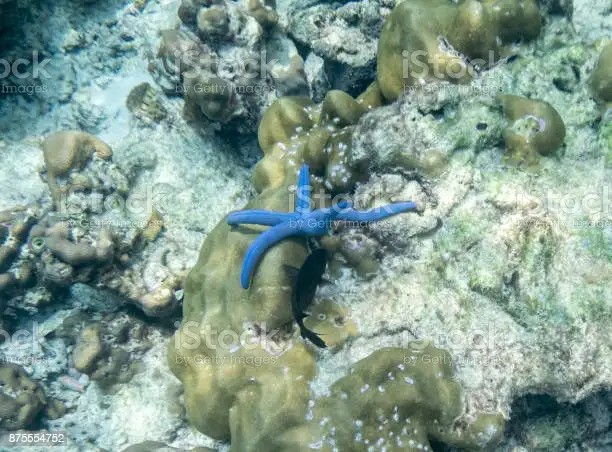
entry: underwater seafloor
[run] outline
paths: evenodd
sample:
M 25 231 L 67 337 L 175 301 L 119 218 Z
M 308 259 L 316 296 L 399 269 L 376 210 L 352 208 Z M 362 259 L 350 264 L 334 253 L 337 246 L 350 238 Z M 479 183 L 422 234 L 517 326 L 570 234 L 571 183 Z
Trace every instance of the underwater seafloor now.
M 366 0 L 342 3 L 313 0 L 140 0 L 132 1 L 0 0 L 0 438 L 0 450 L 133 451 L 191 450 L 274 451 L 494 450 L 505 451 L 612 451 L 612 5 L 609 0 Z M 239 281 L 246 250 L 264 228 L 226 225 L 226 214 L 237 209 L 294 210 L 296 176 L 303 162 L 309 164 L 314 208 L 328 207 L 333 196 L 348 196 L 357 210 L 412 200 L 417 208 L 377 222 L 337 223 L 317 243 L 328 252 L 327 270 L 314 298 L 304 300 L 305 325 L 327 343 L 324 349 L 302 338 L 292 309 L 310 275 L 299 270 L 310 252 L 304 238 L 284 238 L 265 252 L 246 290 Z

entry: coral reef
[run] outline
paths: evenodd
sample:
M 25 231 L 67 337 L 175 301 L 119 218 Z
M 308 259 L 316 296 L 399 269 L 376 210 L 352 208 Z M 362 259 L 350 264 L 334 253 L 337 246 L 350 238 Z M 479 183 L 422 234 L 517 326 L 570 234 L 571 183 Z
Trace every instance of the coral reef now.
M 0 0 L 3 55 L 9 63 L 23 57 L 42 62 L 42 77 L 2 77 L 0 131 L 0 303 L 4 331 L 32 333 L 25 347 L 1 347 L 1 363 L 19 363 L 20 397 L 2 406 L 34 416 L 24 428 L 68 432 L 68 450 L 176 449 L 295 450 L 440 449 L 553 450 L 610 448 L 610 382 L 611 252 L 609 203 L 612 133 L 606 94 L 606 58 L 611 18 L 606 0 L 400 1 L 383 34 L 384 48 L 399 50 L 376 69 L 377 39 L 394 0 L 355 1 L 342 5 L 317 1 L 207 0 L 121 2 Z M 295 208 L 295 177 L 303 162 L 310 164 L 317 210 L 348 195 L 359 210 L 411 199 L 419 212 L 368 225 L 336 224 L 320 244 L 333 256 L 304 322 L 330 346 L 321 352 L 299 338 L 291 310 L 291 266 L 299 267 L 309 251 L 303 240 L 289 239 L 269 249 L 248 291 L 239 287 L 240 269 L 246 248 L 265 230 L 258 226 L 227 227 L 225 213 L 244 207 L 288 212 Z M 57 141 L 71 169 L 54 177 L 60 196 L 49 196 L 54 162 L 38 175 L 44 157 L 38 146 L 50 131 L 69 131 L 73 138 Z M 73 147 L 64 145 L 82 134 L 113 149 L 108 158 Z M 168 351 L 174 309 L 184 298 L 184 320 Z M 183 291 L 183 272 L 195 262 L 198 247 L 205 238 L 200 258 Z M 259 140 L 265 155 L 250 174 L 259 156 L 252 133 L 261 121 Z M 440 61 L 417 55 L 418 66 L 400 52 L 429 52 Z M 410 70 L 434 76 L 412 81 Z M 524 105 L 527 116 L 510 117 Z M 232 62 L 250 60 L 244 71 Z M 42 407 L 31 396 L 44 394 Z
M 257 237 L 260 227 L 242 227 L 232 230 L 222 221 L 208 236 L 201 250 L 198 262 L 186 280 L 183 322 L 169 346 L 168 362 L 173 371 L 185 385 L 185 400 L 188 418 L 198 429 L 215 438 L 230 439 L 235 450 L 260 450 L 264 446 L 273 450 L 310 445 L 311 427 L 301 426 L 309 394 L 307 387 L 315 372 L 313 355 L 304 345 L 281 333 L 292 320 L 290 308 L 291 285 L 285 266 L 298 267 L 307 255 L 304 242 L 286 240 L 271 248 L 262 259 L 255 279 L 247 291 L 239 286 L 242 257 L 250 243 Z M 380 105 L 380 97 L 375 83 L 358 100 L 340 91 L 330 91 L 319 106 L 304 97 L 285 97 L 278 100 L 267 110 L 261 122 L 258 138 L 265 157 L 255 167 L 253 179 L 259 195 L 247 205 L 247 209 L 285 211 L 294 209 L 290 204 L 290 188 L 296 181 L 296 173 L 303 161 L 313 166 L 313 187 L 335 194 L 345 193 L 367 177 L 367 153 L 354 155 L 351 151 L 352 131 L 360 117 L 374 106 Z M 330 344 L 342 344 L 334 336 L 349 337 L 344 331 L 355 327 L 339 318 Z M 498 419 L 491 422 L 493 429 L 485 422 L 478 427 L 495 432 L 494 438 L 479 439 L 494 442 L 501 433 Z M 459 436 L 468 444 L 476 444 L 477 432 L 469 433 L 469 428 Z M 328 302 L 322 316 L 338 317 Z M 457 416 L 461 410 L 457 400 L 444 403 L 454 404 Z M 448 434 L 443 440 L 453 443 L 459 439 Z M 258 421 L 253 420 L 253 406 L 257 407 Z M 234 339 L 229 345 L 223 337 Z M 440 419 L 446 426 L 450 419 Z M 361 368 L 370 369 L 371 362 Z M 280 399 L 283 409 L 279 411 Z M 265 389 L 274 386 L 274 391 Z
M 210 3 L 184 0 L 178 12 L 184 26 L 177 30 L 170 30 L 164 33 L 158 53 L 158 60 L 152 62 L 149 69 L 167 93 L 182 94 L 185 100 L 185 116 L 198 126 L 204 128 L 211 123 L 226 130 L 236 131 L 243 134 L 254 132 L 265 108 L 279 95 L 296 94 L 309 94 L 303 67 L 303 61 L 292 41 L 286 38 L 277 25 L 277 17 L 273 3 L 263 3 L 257 0 L 242 1 L 238 3 L 222 1 Z
M 379 51 L 377 81 L 356 99 L 341 91 L 329 91 L 319 105 L 304 97 L 284 97 L 274 102 L 262 117 L 258 138 L 265 157 L 255 166 L 253 181 L 258 194 L 245 208 L 287 211 L 293 206 L 284 199 L 295 182 L 297 169 L 304 161 L 313 169 L 313 188 L 334 195 L 356 192 L 358 207 L 371 207 L 402 199 L 414 199 L 424 213 L 416 219 L 392 218 L 381 229 L 371 225 L 363 232 L 371 244 L 384 244 L 386 262 L 396 266 L 391 274 L 407 274 L 401 284 L 377 275 L 356 289 L 352 278 L 340 275 L 334 299 L 351 299 L 350 318 L 359 305 L 359 338 L 343 337 L 361 344 L 359 357 L 378 348 L 364 343 L 383 334 L 393 338 L 431 337 L 438 328 L 454 322 L 462 338 L 476 328 L 486 299 L 510 316 L 496 325 L 513 338 L 491 350 L 501 362 L 519 352 L 543 364 L 543 372 L 530 372 L 529 364 L 515 365 L 522 377 L 520 393 L 536 386 L 568 398 L 587 376 L 579 371 L 557 379 L 567 347 L 577 346 L 574 328 L 581 328 L 581 314 L 595 317 L 590 335 L 597 344 L 603 344 L 604 297 L 589 301 L 595 311 L 568 314 L 572 301 L 561 295 L 558 277 L 552 271 L 571 250 L 561 248 L 559 225 L 547 214 L 539 215 L 503 197 L 500 186 L 518 177 L 515 171 L 500 179 L 503 166 L 501 143 L 506 138 L 510 156 L 530 165 L 538 155 L 549 155 L 565 141 L 565 124 L 551 104 L 507 93 L 500 97 L 509 126 L 487 90 L 475 91 L 500 71 L 496 63 L 510 54 L 512 41 L 534 39 L 540 32 L 541 15 L 534 2 L 509 2 L 503 6 L 473 2 L 427 4 L 409 1 L 399 4 L 383 28 Z M 510 401 L 518 385 L 500 380 L 499 363 L 468 363 L 475 353 L 470 344 L 453 345 L 453 359 L 460 359 L 460 381 L 470 389 L 468 409 L 457 408 L 459 386 L 431 389 L 444 400 L 425 410 L 439 421 L 422 420 L 412 438 L 386 424 L 376 424 L 392 418 L 394 405 L 407 396 L 405 412 L 412 412 L 413 396 L 397 390 L 385 412 L 385 392 L 393 393 L 395 384 L 386 387 L 388 374 L 372 375 L 372 369 L 397 367 L 399 350 L 375 351 L 356 366 L 368 377 L 347 376 L 331 387 L 332 395 L 309 402 L 305 424 L 299 413 L 310 396 L 301 384 L 311 379 L 315 382 L 313 357 L 290 335 L 279 336 L 277 329 L 290 322 L 286 275 L 281 266 L 303 261 L 306 251 L 297 243 L 280 243 L 265 256 L 251 288 L 243 293 L 238 287 L 239 260 L 260 229 L 242 227 L 230 233 L 221 223 L 207 238 L 186 284 L 183 323 L 169 347 L 169 365 L 185 386 L 187 415 L 195 427 L 216 438 L 231 439 L 232 448 L 243 450 L 298 448 L 306 444 L 355 449 L 355 437 L 375 445 L 425 447 L 432 438 L 463 448 L 490 448 L 500 440 Z M 459 80 L 447 76 L 404 80 L 401 51 L 429 51 L 443 70 L 462 69 L 468 76 Z M 204 345 L 211 327 L 237 332 L 248 326 L 258 339 L 252 350 L 236 340 L 225 352 L 217 346 Z M 319 357 L 317 368 L 332 368 L 353 357 L 351 347 L 338 347 L 337 355 Z M 343 256 L 339 243 L 348 247 L 355 230 L 349 227 L 322 244 Z M 235 361 L 278 356 L 268 350 L 276 346 L 284 352 L 265 370 Z M 357 431 L 354 418 L 365 417 L 352 402 L 363 399 L 365 412 L 377 415 Z M 540 323 L 544 317 L 557 326 L 563 316 L 568 326 L 554 334 Z M 610 379 L 607 369 L 589 387 L 587 393 Z M 557 337 L 565 346 L 550 344 L 539 348 L 545 335 Z M 425 367 L 425 372 L 447 375 L 451 367 Z M 512 91 L 511 81 L 501 79 L 498 91 Z M 476 62 L 491 52 L 495 56 L 491 64 Z M 269 407 L 279 405 L 279 396 L 288 401 L 280 412 Z M 487 196 L 483 199 L 470 189 L 475 183 Z M 399 299 L 409 314 L 397 317 Z M 211 414 L 228 411 L 221 422 Z M 377 387 L 377 396 L 360 395 Z M 541 164 L 549 169 L 556 164 L 552 159 Z M 460 83 L 474 90 L 467 97 Z M 288 366 L 282 376 L 275 367 Z M 408 261 L 398 251 L 414 256 Z M 491 227 L 503 218 L 503 227 Z M 554 347 L 554 355 L 541 354 Z M 273 380 L 275 391 L 266 390 Z M 424 249 L 415 250 L 414 240 Z M 333 380 L 328 374 L 322 385 Z
M 131 193 L 129 179 L 142 170 L 139 162 L 121 168 L 113 162 L 110 146 L 92 135 L 81 132 L 67 131 L 52 134 L 43 141 L 42 146 L 45 164 L 42 174 L 47 180 L 52 196 L 52 207 L 45 207 L 44 203 L 3 211 L 3 245 L 0 249 L 0 288 L 12 305 L 22 308 L 34 307 L 50 300 L 52 292 L 63 290 L 76 282 L 96 284 L 116 291 L 138 306 L 148 315 L 163 316 L 172 312 L 178 302 L 177 294 L 182 283 L 184 268 L 171 269 L 160 263 L 168 258 L 172 244 L 153 244 L 163 230 L 162 205 L 155 205 L 150 194 Z

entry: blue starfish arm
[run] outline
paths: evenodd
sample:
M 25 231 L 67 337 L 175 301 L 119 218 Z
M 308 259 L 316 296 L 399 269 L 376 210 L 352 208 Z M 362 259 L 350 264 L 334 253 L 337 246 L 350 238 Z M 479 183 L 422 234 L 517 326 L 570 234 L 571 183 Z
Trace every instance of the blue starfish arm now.
M 270 228 L 259 235 L 251 244 L 247 250 L 243 262 L 241 277 L 241 284 L 244 289 L 247 289 L 256 267 L 262 256 L 271 246 L 284 239 L 293 235 L 298 235 L 299 231 L 291 222 L 284 222 Z
M 278 212 L 263 210 L 243 210 L 229 213 L 226 219 L 227 223 L 232 226 L 242 224 L 253 224 L 267 226 L 275 226 L 283 222 L 289 221 L 298 217 L 295 213 Z
M 337 215 L 336 220 L 366 222 L 380 221 L 397 214 L 417 209 L 415 202 L 399 202 L 379 207 L 368 211 L 358 211 L 351 208 L 343 210 Z
M 309 173 L 309 166 L 304 163 L 300 169 L 298 176 L 296 192 L 297 198 L 296 203 L 295 212 L 303 214 L 307 213 L 311 211 L 311 203 L 310 199 L 311 195 L 311 191 Z
M 345 210 L 349 208 L 350 203 L 344 200 L 333 206 L 328 208 L 318 209 L 306 214 L 301 215 L 296 221 L 295 225 L 296 229 L 296 234 L 307 236 L 322 236 L 328 233 L 332 226 L 333 221 Z

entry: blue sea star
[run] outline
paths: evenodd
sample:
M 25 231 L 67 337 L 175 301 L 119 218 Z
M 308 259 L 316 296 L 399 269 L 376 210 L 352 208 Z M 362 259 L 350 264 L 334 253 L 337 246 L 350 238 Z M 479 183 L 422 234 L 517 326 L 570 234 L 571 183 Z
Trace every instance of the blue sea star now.
M 400 202 L 387 205 L 368 211 L 357 211 L 351 208 L 349 202 L 344 200 L 329 208 L 312 210 L 311 203 L 309 176 L 309 167 L 305 163 L 300 169 L 297 182 L 297 198 L 295 211 L 291 213 L 262 210 L 246 210 L 231 212 L 227 217 L 227 223 L 232 226 L 243 224 L 256 224 L 270 227 L 255 239 L 248 249 L 244 257 L 241 275 L 241 284 L 243 288 L 247 289 L 257 264 L 266 251 L 275 244 L 291 236 L 311 237 L 322 236 L 330 233 L 333 221 L 370 222 L 380 221 L 394 215 L 404 212 L 414 210 L 417 206 L 412 202 Z

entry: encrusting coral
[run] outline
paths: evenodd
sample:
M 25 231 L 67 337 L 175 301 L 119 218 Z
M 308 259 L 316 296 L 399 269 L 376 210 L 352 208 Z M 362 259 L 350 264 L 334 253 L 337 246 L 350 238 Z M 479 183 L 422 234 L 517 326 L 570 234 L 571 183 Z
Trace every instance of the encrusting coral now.
M 463 413 L 460 385 L 453 379 L 451 355 L 425 341 L 409 343 L 407 348 L 385 348 L 375 352 L 355 364 L 348 375 L 335 382 L 331 388 L 331 394 L 315 402 L 306 417 L 314 424 L 322 427 L 321 444 L 330 444 L 341 450 L 366 450 L 371 447 L 381 450 L 429 450 L 432 439 L 458 447 L 487 449 L 502 437 L 504 420 L 501 415 L 478 414 L 460 429 L 456 428 Z

